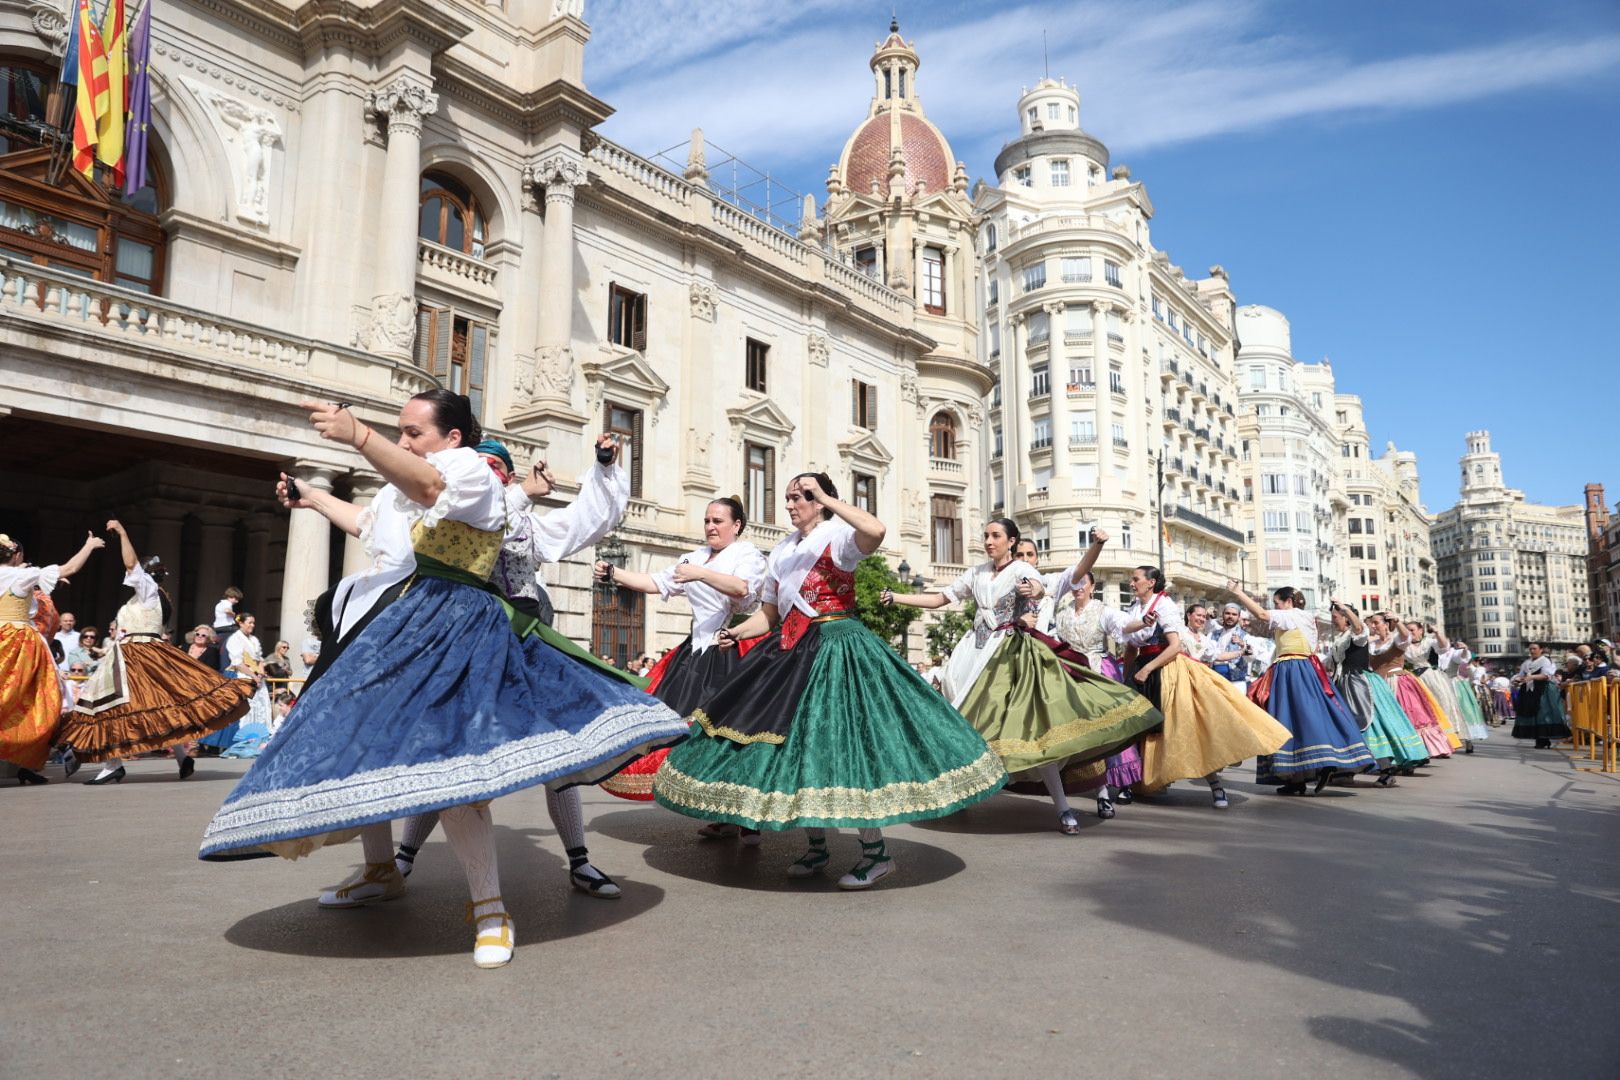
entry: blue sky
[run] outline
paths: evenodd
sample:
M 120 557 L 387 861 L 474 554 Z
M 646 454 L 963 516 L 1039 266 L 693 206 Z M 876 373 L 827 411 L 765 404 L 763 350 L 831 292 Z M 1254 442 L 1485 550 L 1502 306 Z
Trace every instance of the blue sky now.
M 1191 273 L 1224 264 L 1241 303 L 1267 303 L 1289 316 L 1300 360 L 1332 359 L 1341 391 L 1362 394 L 1375 448 L 1390 440 L 1419 454 L 1425 502 L 1433 512 L 1453 504 L 1465 431 L 1488 427 L 1509 480 L 1536 502 L 1581 503 L 1583 483 L 1600 480 L 1620 502 L 1620 471 L 1610 469 L 1615 393 L 1606 375 L 1619 357 L 1613 254 L 1620 243 L 1620 4 L 1612 0 L 1362 0 L 1354 4 L 1252 0 L 1124 0 L 997 5 L 899 2 L 902 31 L 922 55 L 918 84 L 924 106 L 975 178 L 991 176 L 994 153 L 1016 133 L 1016 97 L 1042 75 L 1041 30 L 1048 31 L 1051 72 L 1080 88 L 1082 124 L 1146 185 L 1155 205 L 1154 242 Z M 842 0 L 691 2 L 684 0 L 597 0 L 586 7 L 594 31 L 585 69 L 589 86 L 618 110 L 603 133 L 644 154 L 683 142 L 697 125 L 713 143 L 822 200 L 826 172 L 870 100 L 869 55 L 887 29 L 888 6 Z

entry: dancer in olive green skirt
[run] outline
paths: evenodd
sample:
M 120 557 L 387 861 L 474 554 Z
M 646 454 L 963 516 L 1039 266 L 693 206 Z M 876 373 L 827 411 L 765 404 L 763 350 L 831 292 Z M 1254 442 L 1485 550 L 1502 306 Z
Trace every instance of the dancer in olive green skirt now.
M 973 628 L 959 640 L 945 668 L 941 689 L 1002 759 L 1009 773 L 1042 780 L 1058 811 L 1058 830 L 1071 836 L 1080 832 L 1079 818 L 1068 803 L 1063 780 L 1063 769 L 1101 760 L 1120 751 L 1163 722 L 1162 714 L 1141 694 L 1096 672 L 1071 677 L 1053 651 L 1017 629 L 1018 617 L 1038 604 L 1045 586 L 1037 570 L 1013 556 L 1020 534 L 1015 522 L 1001 517 L 986 524 L 983 534 L 987 561 L 970 569 L 941 592 L 908 595 L 883 592 L 883 603 L 934 610 L 971 597 L 978 605 Z M 1098 529 L 1084 558 L 1066 574 L 1056 575 L 1055 600 L 1092 569 L 1107 537 Z M 1114 812 L 1105 788 L 1098 801 L 1099 817 L 1110 818 Z
M 809 850 L 785 870 L 791 878 L 820 875 L 829 863 L 826 827 L 854 827 L 860 831 L 862 858 L 837 884 L 848 891 L 868 888 L 897 870 L 881 836 L 882 825 L 944 816 L 996 793 L 1007 780 L 1000 759 L 972 727 L 855 616 L 854 568 L 883 542 L 886 527 L 872 515 L 840 500 L 830 477 L 817 473 L 797 475 L 787 484 L 787 512 L 794 530 L 770 553 L 761 610 L 743 623 L 716 635 L 721 648 L 763 635 L 726 682 L 690 716 L 695 726 L 691 739 L 673 749 L 653 780 L 655 801 L 687 816 L 764 830 L 807 829 Z

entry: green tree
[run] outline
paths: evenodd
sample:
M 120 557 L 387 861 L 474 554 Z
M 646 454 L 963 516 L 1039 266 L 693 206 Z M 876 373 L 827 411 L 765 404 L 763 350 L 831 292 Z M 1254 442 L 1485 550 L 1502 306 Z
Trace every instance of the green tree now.
M 902 581 L 882 557 L 874 554 L 862 559 L 855 571 L 856 607 L 858 618 L 872 631 L 898 652 L 898 639 L 921 613 L 918 609 L 896 605 L 884 606 L 880 599 L 881 592 L 886 589 L 899 593 L 908 593 L 912 591 L 908 583 Z
M 959 640 L 971 630 L 976 613 L 976 603 L 969 598 L 959 609 L 941 611 L 936 620 L 925 631 L 929 655 L 943 660 L 949 657 Z

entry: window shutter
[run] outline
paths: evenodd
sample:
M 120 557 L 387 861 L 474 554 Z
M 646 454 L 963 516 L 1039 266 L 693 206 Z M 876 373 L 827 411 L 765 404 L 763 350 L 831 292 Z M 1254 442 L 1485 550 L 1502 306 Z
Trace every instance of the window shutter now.
M 860 382 L 856 380 L 851 380 L 851 425 L 862 425 Z
M 632 308 L 633 327 L 631 348 L 639 352 L 645 353 L 647 346 L 647 298 L 644 294 L 636 296 Z
M 643 461 L 646 455 L 643 443 L 643 412 L 639 409 L 633 413 L 632 434 L 631 489 L 634 496 L 641 497 L 643 489 Z
M 867 417 L 864 426 L 871 430 L 875 431 L 877 426 L 877 384 L 870 384 L 867 388 L 866 398 L 867 402 Z
M 764 520 L 769 524 L 775 524 L 775 476 L 774 461 L 775 453 L 774 449 L 765 449 L 765 475 Z
M 455 321 L 449 309 L 436 309 L 434 313 L 435 322 L 431 361 L 427 370 L 437 379 L 443 380 L 448 378 L 454 325 Z
M 414 344 L 415 363 L 423 370 L 429 370 L 432 360 L 431 356 L 434 327 L 435 310 L 422 304 L 418 309 L 416 338 Z
M 483 324 L 473 323 L 469 350 L 468 373 L 468 395 L 471 401 L 474 418 L 482 422 L 483 400 L 483 393 L 486 380 L 490 336 L 489 327 Z

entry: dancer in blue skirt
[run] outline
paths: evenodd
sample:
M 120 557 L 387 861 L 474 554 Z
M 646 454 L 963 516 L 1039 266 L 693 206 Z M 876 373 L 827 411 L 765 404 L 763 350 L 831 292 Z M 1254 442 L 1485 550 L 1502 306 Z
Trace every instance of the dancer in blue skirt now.
M 403 893 L 388 821 L 437 810 L 473 893 L 467 919 L 476 924 L 474 964 L 495 968 L 511 961 L 516 935 L 500 893 L 489 799 L 526 787 L 599 781 L 630 760 L 685 737 L 686 726 L 674 712 L 538 621 L 510 607 L 488 581 L 501 548 L 507 518 L 502 488 L 472 447 L 482 437 L 467 397 L 436 389 L 413 397 L 400 412 L 398 445 L 379 437 L 342 405 L 303 402 L 322 438 L 350 445 L 388 482 L 368 510 L 282 482 L 277 492 L 288 507 L 314 509 L 364 541 L 373 564 L 339 584 L 331 605 L 334 636 L 295 711 L 209 824 L 201 849 L 202 858 L 242 857 L 268 850 L 292 859 L 360 833 L 366 868 L 344 887 L 374 903 Z
M 1277 650 L 1265 674 L 1248 690 L 1248 697 L 1291 731 L 1292 739 L 1273 755 L 1263 756 L 1257 760 L 1257 783 L 1277 783 L 1279 795 L 1304 794 L 1308 779 L 1314 775 L 1318 794 L 1338 770 L 1358 771 L 1376 764 L 1360 733 L 1360 725 L 1333 687 L 1315 651 L 1318 637 L 1314 614 L 1304 609 L 1304 597 L 1298 590 L 1286 587 L 1273 591 L 1274 608 L 1267 610 L 1255 602 L 1231 579 L 1226 586 L 1255 619 L 1268 623 L 1276 636 Z

